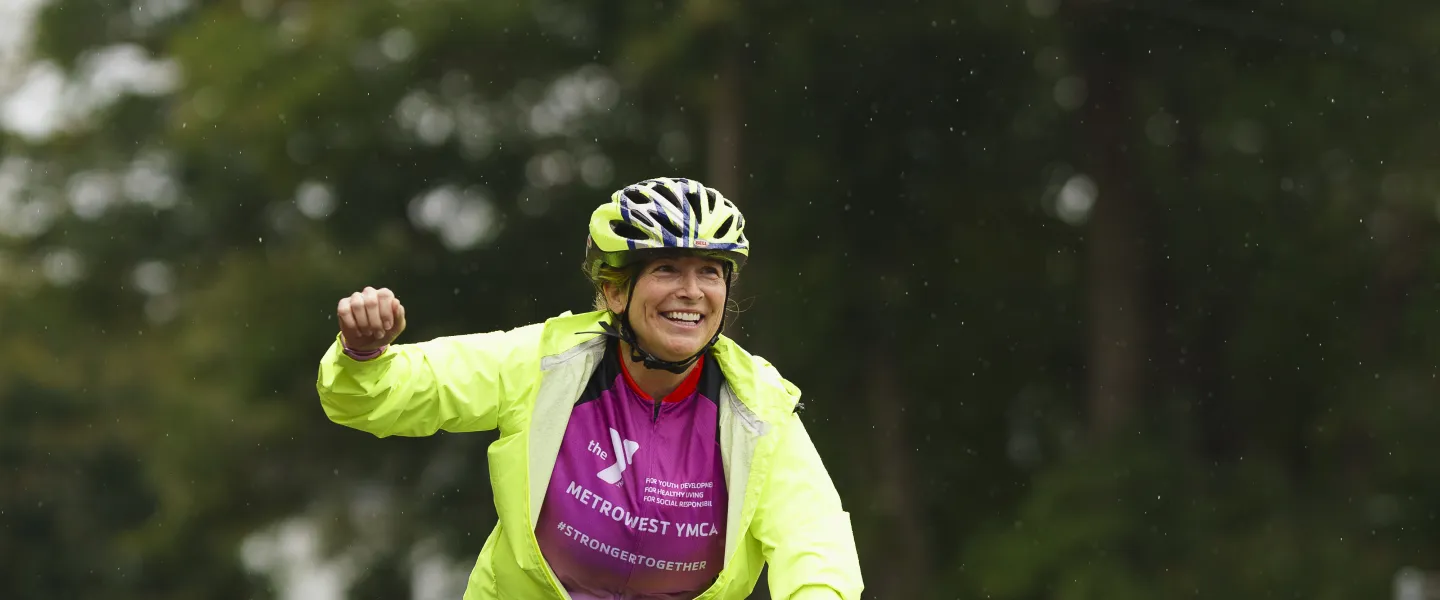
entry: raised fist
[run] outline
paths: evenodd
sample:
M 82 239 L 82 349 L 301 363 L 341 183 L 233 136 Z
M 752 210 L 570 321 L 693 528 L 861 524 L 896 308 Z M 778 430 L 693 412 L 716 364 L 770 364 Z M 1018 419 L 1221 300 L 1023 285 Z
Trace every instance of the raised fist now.
M 404 306 L 387 287 L 378 289 L 366 286 L 363 290 L 340 300 L 337 309 L 337 318 L 346 349 L 358 352 L 366 352 L 383 347 L 393 342 L 403 331 L 406 325 Z

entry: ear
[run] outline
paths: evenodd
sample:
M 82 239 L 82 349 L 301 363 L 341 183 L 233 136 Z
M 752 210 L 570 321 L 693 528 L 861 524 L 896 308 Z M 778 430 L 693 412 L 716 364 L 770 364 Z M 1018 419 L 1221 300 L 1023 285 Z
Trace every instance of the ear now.
M 626 303 L 626 299 L 622 289 L 618 284 L 609 281 L 601 283 L 606 301 L 607 306 L 611 312 L 618 315 L 625 309 Z

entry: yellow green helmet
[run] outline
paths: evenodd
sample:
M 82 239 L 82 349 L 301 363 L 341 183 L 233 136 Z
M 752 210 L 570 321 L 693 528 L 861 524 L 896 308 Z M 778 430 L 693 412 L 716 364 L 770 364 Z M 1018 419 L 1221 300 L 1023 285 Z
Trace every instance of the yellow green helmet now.
M 733 272 L 738 272 L 748 258 L 749 244 L 744 232 L 744 217 L 735 205 L 718 191 L 694 180 L 681 178 L 654 178 L 629 185 L 613 193 L 609 201 L 594 210 L 590 219 L 586 255 L 586 272 L 593 278 L 601 264 L 619 268 L 629 265 L 647 251 L 670 249 L 686 250 L 720 259 L 730 263 Z

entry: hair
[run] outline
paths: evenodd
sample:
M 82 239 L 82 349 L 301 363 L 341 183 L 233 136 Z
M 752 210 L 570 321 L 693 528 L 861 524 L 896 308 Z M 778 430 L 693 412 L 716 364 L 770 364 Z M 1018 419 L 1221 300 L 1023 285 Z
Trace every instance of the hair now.
M 638 271 L 637 267 L 617 268 L 602 263 L 598 267 L 596 274 L 590 278 L 595 288 L 594 307 L 596 311 L 608 311 L 609 307 L 605 292 L 605 285 L 610 284 L 616 286 L 623 292 L 628 292 Z
M 658 253 L 652 257 L 634 262 L 624 267 L 614 267 L 600 262 L 592 277 L 586 265 L 582 267 L 595 289 L 593 304 L 596 311 L 609 311 L 614 318 L 620 316 L 610 309 L 605 293 L 605 284 L 615 285 L 624 294 L 628 294 L 637 276 L 650 262 L 667 256 L 682 255 L 682 251 L 671 253 Z M 738 274 L 732 271 L 725 306 L 726 317 L 725 324 L 727 328 L 734 324 L 742 310 L 739 303 L 735 298 L 736 285 L 739 279 Z

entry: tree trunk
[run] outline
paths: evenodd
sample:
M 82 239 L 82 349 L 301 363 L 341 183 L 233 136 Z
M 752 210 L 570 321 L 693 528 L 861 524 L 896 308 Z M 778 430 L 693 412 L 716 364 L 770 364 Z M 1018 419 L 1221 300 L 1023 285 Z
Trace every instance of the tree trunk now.
M 711 97 L 712 103 L 709 113 L 706 183 L 719 190 L 728 197 L 743 198 L 740 166 L 743 123 L 743 109 L 741 61 L 740 51 L 732 43 L 721 60 Z
M 1357 356 L 1362 364 L 1402 366 L 1407 361 L 1398 355 L 1403 351 L 1404 321 L 1413 290 L 1429 282 L 1424 279 L 1426 258 L 1433 246 L 1436 228 L 1428 212 L 1410 204 L 1393 201 L 1377 209 L 1367 221 L 1375 223 L 1375 237 L 1382 251 L 1371 283 L 1368 313 L 1361 322 Z M 1339 437 L 1345 462 L 1338 469 L 1353 486 L 1364 486 L 1372 478 L 1381 449 L 1375 438 L 1375 432 L 1358 415 L 1342 423 Z M 1360 402 L 1345 409 L 1360 412 L 1360 405 L 1369 402 Z M 1377 366 L 1376 376 L 1379 380 L 1381 366 Z
M 1193 403 L 1189 406 L 1196 443 L 1195 451 L 1208 462 L 1230 462 L 1242 456 L 1249 436 L 1248 423 L 1237 401 L 1226 366 L 1228 352 L 1226 341 L 1233 333 L 1236 321 L 1236 298 L 1246 298 L 1252 283 L 1248 277 L 1231 281 L 1226 289 L 1206 290 L 1204 323 L 1192 337 L 1181 338 L 1179 334 L 1168 334 L 1164 355 L 1169 368 L 1162 375 L 1179 387 L 1188 387 L 1193 396 Z M 1200 204 L 1205 201 L 1200 180 L 1205 159 L 1200 130 L 1201 115 L 1194 98 L 1204 95 L 1177 76 L 1170 83 L 1167 95 L 1168 108 L 1176 121 L 1175 156 L 1180 182 L 1189 193 L 1181 196 L 1181 201 Z M 1168 291 L 1156 297 L 1166 309 L 1165 315 L 1174 322 L 1184 317 L 1178 312 L 1174 290 L 1179 289 L 1174 271 L 1157 269 L 1155 275 L 1169 284 L 1161 287 Z M 1166 324 L 1157 319 L 1154 332 L 1166 331 Z M 1210 260 L 1221 261 L 1223 257 L 1212 255 Z
M 1092 161 L 1088 172 L 1093 174 L 1098 193 L 1088 222 L 1088 292 L 1090 327 L 1088 391 L 1092 434 L 1098 439 L 1108 438 L 1122 428 L 1134 413 L 1144 392 L 1149 340 L 1146 311 L 1149 302 L 1148 261 L 1145 226 L 1151 203 L 1136 184 L 1138 174 L 1131 163 L 1127 145 L 1133 129 L 1132 116 L 1133 75 L 1118 51 L 1097 51 L 1093 39 L 1081 39 L 1081 62 L 1089 95 L 1081 111 L 1083 142 Z M 1086 7 L 1079 9 L 1093 14 L 1102 7 Z M 1083 29 L 1094 39 L 1101 30 Z
M 875 559 L 883 567 L 872 572 L 867 586 L 876 598 L 921 598 L 932 592 L 929 582 L 929 562 L 931 557 L 923 524 L 924 507 L 916 492 L 913 465 L 917 457 L 908 433 L 907 420 L 910 399 L 899 376 L 894 356 L 883 343 L 877 342 L 866 366 L 864 399 L 869 408 L 870 424 L 874 426 L 874 460 L 869 471 L 875 491 L 875 513 L 887 525 L 877 547 L 884 549 L 884 555 Z
M 1375 221 L 1381 224 L 1377 236 L 1384 250 L 1371 290 L 1371 311 L 1361 339 L 1361 347 L 1367 356 L 1378 362 L 1388 353 L 1393 353 L 1396 340 L 1403 332 L 1403 316 L 1412 290 L 1422 282 L 1426 257 L 1436 230 L 1428 213 L 1413 206 L 1396 203 L 1381 208 L 1376 215 L 1366 221 Z

